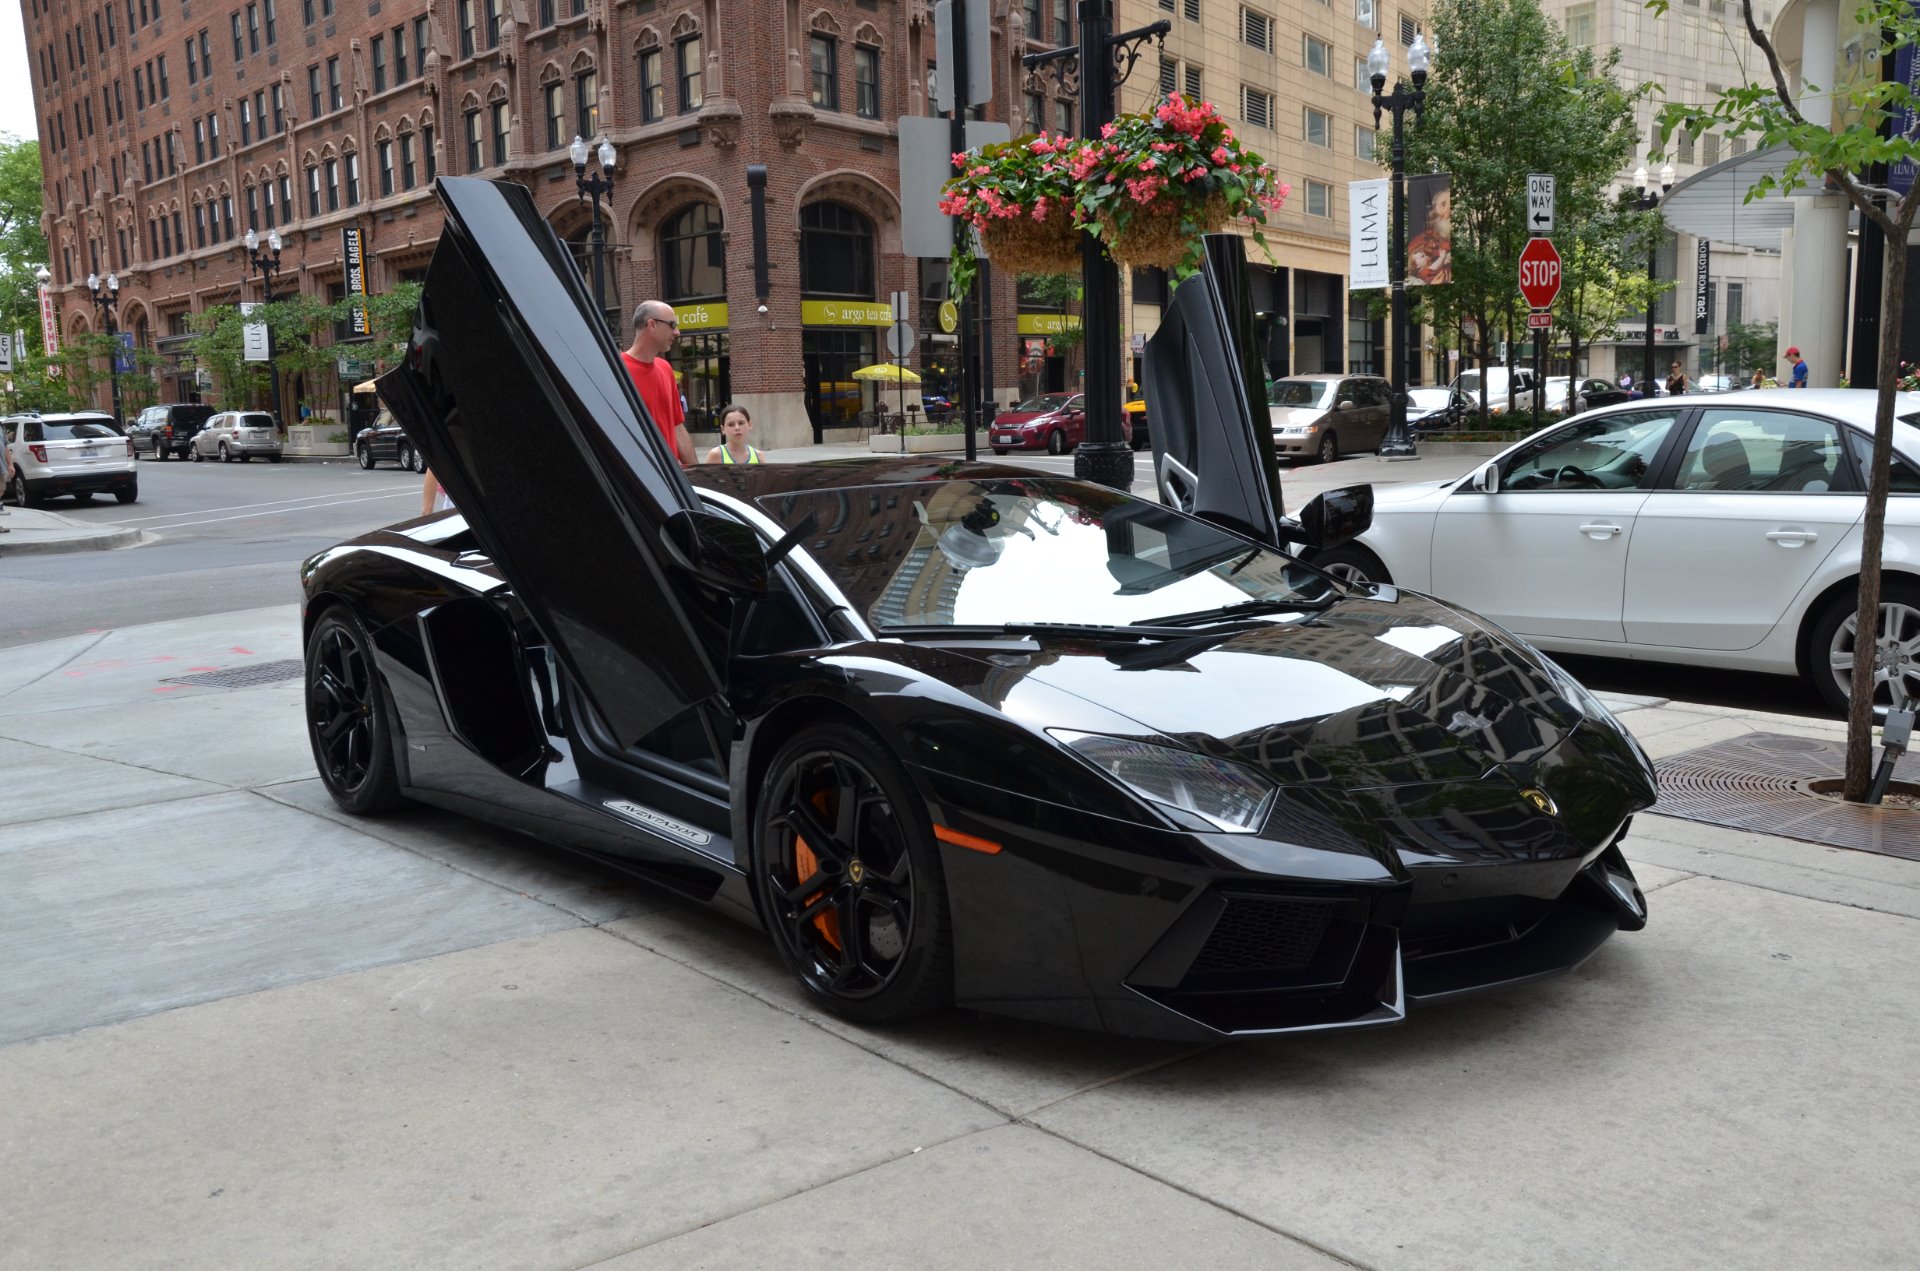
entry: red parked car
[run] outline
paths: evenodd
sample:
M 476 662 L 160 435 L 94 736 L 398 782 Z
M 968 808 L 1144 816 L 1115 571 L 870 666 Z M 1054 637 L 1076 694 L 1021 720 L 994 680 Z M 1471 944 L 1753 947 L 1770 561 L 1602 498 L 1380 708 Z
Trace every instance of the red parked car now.
M 1078 445 L 1085 437 L 1084 394 L 1051 393 L 1036 395 L 997 415 L 990 426 L 989 440 L 994 453 L 1003 455 L 1012 449 L 1043 449 L 1057 456 Z

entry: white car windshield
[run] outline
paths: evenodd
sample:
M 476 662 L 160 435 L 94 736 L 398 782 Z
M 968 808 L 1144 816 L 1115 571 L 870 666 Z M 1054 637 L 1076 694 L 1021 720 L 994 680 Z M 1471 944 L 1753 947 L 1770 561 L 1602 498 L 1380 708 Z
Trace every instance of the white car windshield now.
M 1100 485 L 1066 479 L 1009 478 L 797 492 L 760 498 L 759 504 L 789 529 L 812 522 L 806 547 L 876 630 L 901 627 L 1043 623 L 1126 625 L 1237 605 L 1319 604 L 1336 592 L 1327 578 L 1282 553 L 1251 544 L 1195 518 Z

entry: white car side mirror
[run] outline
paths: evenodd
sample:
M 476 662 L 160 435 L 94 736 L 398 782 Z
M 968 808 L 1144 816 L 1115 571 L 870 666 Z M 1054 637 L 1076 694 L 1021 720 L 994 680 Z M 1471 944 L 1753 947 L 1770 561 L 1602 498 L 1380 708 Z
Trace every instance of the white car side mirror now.
M 1500 485 L 1500 471 L 1497 463 L 1488 463 L 1473 473 L 1468 481 L 1471 487 L 1480 492 L 1490 494 L 1498 492 Z

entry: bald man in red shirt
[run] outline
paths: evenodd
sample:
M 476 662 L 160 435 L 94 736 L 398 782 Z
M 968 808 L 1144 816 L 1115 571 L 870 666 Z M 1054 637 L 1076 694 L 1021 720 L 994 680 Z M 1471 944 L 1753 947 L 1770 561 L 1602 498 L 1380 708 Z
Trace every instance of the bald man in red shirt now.
M 694 466 L 697 458 L 685 422 L 685 415 L 676 377 L 665 355 L 678 337 L 677 317 L 672 307 L 661 301 L 649 300 L 639 305 L 633 314 L 634 332 L 631 346 L 620 355 L 630 377 L 670 450 L 684 467 Z

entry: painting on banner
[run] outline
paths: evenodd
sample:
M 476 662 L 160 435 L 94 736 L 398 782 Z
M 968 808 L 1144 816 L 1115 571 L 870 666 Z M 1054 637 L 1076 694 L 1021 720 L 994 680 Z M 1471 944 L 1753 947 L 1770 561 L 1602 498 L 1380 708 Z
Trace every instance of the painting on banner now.
M 1407 223 L 1408 229 L 1406 281 L 1408 285 L 1444 285 L 1452 282 L 1451 241 L 1451 174 L 1441 173 L 1407 177 Z

